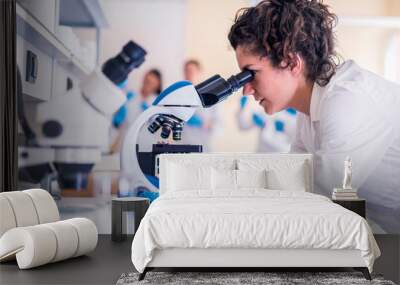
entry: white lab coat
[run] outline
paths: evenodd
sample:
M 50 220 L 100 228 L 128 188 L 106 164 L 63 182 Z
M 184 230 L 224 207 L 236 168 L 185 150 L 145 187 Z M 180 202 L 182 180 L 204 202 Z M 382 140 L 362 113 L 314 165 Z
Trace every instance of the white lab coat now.
M 191 126 L 187 123 L 183 125 L 182 137 L 181 141 L 175 143 L 177 144 L 202 145 L 203 149 L 203 152 L 211 152 L 212 150 L 211 140 L 213 135 L 221 128 L 221 124 L 219 119 L 218 106 L 214 106 L 209 108 L 199 108 L 195 111 L 195 115 L 199 116 L 203 124 L 210 124 L 210 128 L 201 127 L 197 126 Z
M 338 70 L 328 85 L 324 87 L 314 84 L 311 101 L 310 116 L 303 114 L 298 115 L 296 139 L 292 146 L 292 152 L 308 152 L 314 154 L 314 172 L 315 192 L 325 195 L 329 197 L 334 187 L 340 187 L 343 177 L 343 163 L 347 156 L 351 157 L 353 164 L 353 187 L 358 188 L 358 195 L 367 200 L 367 215 L 387 232 L 400 232 L 400 85 L 388 81 L 368 71 L 361 68 L 352 61 L 346 61 Z
M 148 96 L 145 101 L 138 93 L 133 98 L 126 103 L 127 113 L 125 120 L 119 129 L 114 129 L 111 134 L 113 141 L 120 135 L 120 142 L 118 148 L 119 150 L 122 146 L 123 142 L 125 136 L 129 129 L 135 121 L 142 113 L 145 109 L 142 107 L 142 103 L 146 103 L 150 107 L 157 96 L 155 95 Z M 157 143 L 162 140 L 158 135 L 151 134 L 147 129 L 147 125 L 144 125 L 141 130 L 139 136 L 138 141 L 135 143 L 139 144 L 139 150 L 142 152 L 150 152 L 152 149 L 152 145 Z
M 290 114 L 285 110 L 275 114 L 271 115 L 266 114 L 263 108 L 254 98 L 249 96 L 247 100 L 246 106 L 238 111 L 236 116 L 240 131 L 241 130 L 249 130 L 253 128 L 259 128 L 257 149 L 256 151 L 260 153 L 270 153 L 274 152 L 285 153 L 290 151 L 292 142 L 294 141 L 296 132 L 296 115 Z M 252 115 L 256 113 L 262 117 L 265 122 L 265 127 L 261 128 L 255 125 L 252 119 Z M 274 122 L 278 120 L 284 123 L 285 131 L 281 132 L 276 131 Z

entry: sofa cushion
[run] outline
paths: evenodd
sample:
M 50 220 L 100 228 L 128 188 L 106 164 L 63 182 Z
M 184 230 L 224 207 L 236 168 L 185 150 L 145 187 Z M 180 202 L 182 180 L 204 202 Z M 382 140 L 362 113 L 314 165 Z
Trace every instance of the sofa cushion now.
M 17 227 L 26 226 L 30 226 L 34 225 L 39 224 L 38 216 L 33 202 L 29 195 L 28 195 L 22 191 L 14 191 L 12 192 L 6 192 L 0 193 L 0 195 L 7 199 L 13 211 L 15 221 Z
M 6 232 L 11 229 L 16 227 L 17 226 L 13 210 L 10 203 L 7 198 L 0 193 L 0 237 Z
M 58 221 L 59 219 L 59 214 L 57 206 L 53 198 L 47 191 L 40 189 L 28 189 L 30 190 L 5 192 L 0 193 L 0 216 L 5 218 L 0 224 L 0 237 L 8 230 L 15 227 L 28 226 Z
M 47 191 L 40 189 L 30 189 L 22 191 L 22 192 L 29 195 L 33 202 L 35 207 L 36 212 L 38 216 L 38 220 L 39 224 L 54 222 L 58 221 L 60 218 L 58 209 L 56 204 L 52 196 Z

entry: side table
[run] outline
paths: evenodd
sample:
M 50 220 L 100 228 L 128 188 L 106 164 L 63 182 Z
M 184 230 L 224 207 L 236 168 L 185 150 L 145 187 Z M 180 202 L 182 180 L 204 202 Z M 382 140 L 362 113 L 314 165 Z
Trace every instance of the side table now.
M 343 200 L 333 199 L 332 201 L 337 204 L 338 204 L 347 209 L 356 213 L 362 217 L 365 218 L 366 216 L 366 200 L 364 199 L 347 200 Z
M 148 208 L 150 204 L 149 199 L 140 197 L 126 197 L 122 198 L 112 198 L 112 233 L 111 235 L 112 241 L 122 241 L 127 238 L 126 231 L 126 221 L 124 218 L 124 212 L 134 212 L 134 218 L 135 222 L 134 233 L 136 233 L 138 227 Z

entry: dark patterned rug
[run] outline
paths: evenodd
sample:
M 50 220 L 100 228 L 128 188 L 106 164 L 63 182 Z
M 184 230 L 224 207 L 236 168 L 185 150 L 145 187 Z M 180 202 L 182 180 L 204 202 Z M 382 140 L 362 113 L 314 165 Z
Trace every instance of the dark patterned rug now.
M 294 284 L 349 285 L 357 284 L 396 285 L 392 281 L 384 280 L 382 276 L 378 275 L 372 275 L 373 281 L 366 280 L 361 272 L 148 272 L 144 280 L 138 281 L 139 273 L 132 273 L 122 274 L 116 285 L 136 285 L 155 284 L 159 285 L 168 284 L 177 285 L 196 284 L 231 285 L 235 284 L 239 285 L 246 284 L 290 285 Z

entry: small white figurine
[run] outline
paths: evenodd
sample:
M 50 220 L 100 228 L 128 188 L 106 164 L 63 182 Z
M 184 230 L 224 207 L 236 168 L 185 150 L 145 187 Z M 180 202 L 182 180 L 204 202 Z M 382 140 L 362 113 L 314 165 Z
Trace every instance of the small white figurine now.
M 352 189 L 351 183 L 352 181 L 352 165 L 351 158 L 348 156 L 344 162 L 344 175 L 343 184 L 342 188 L 348 190 Z

